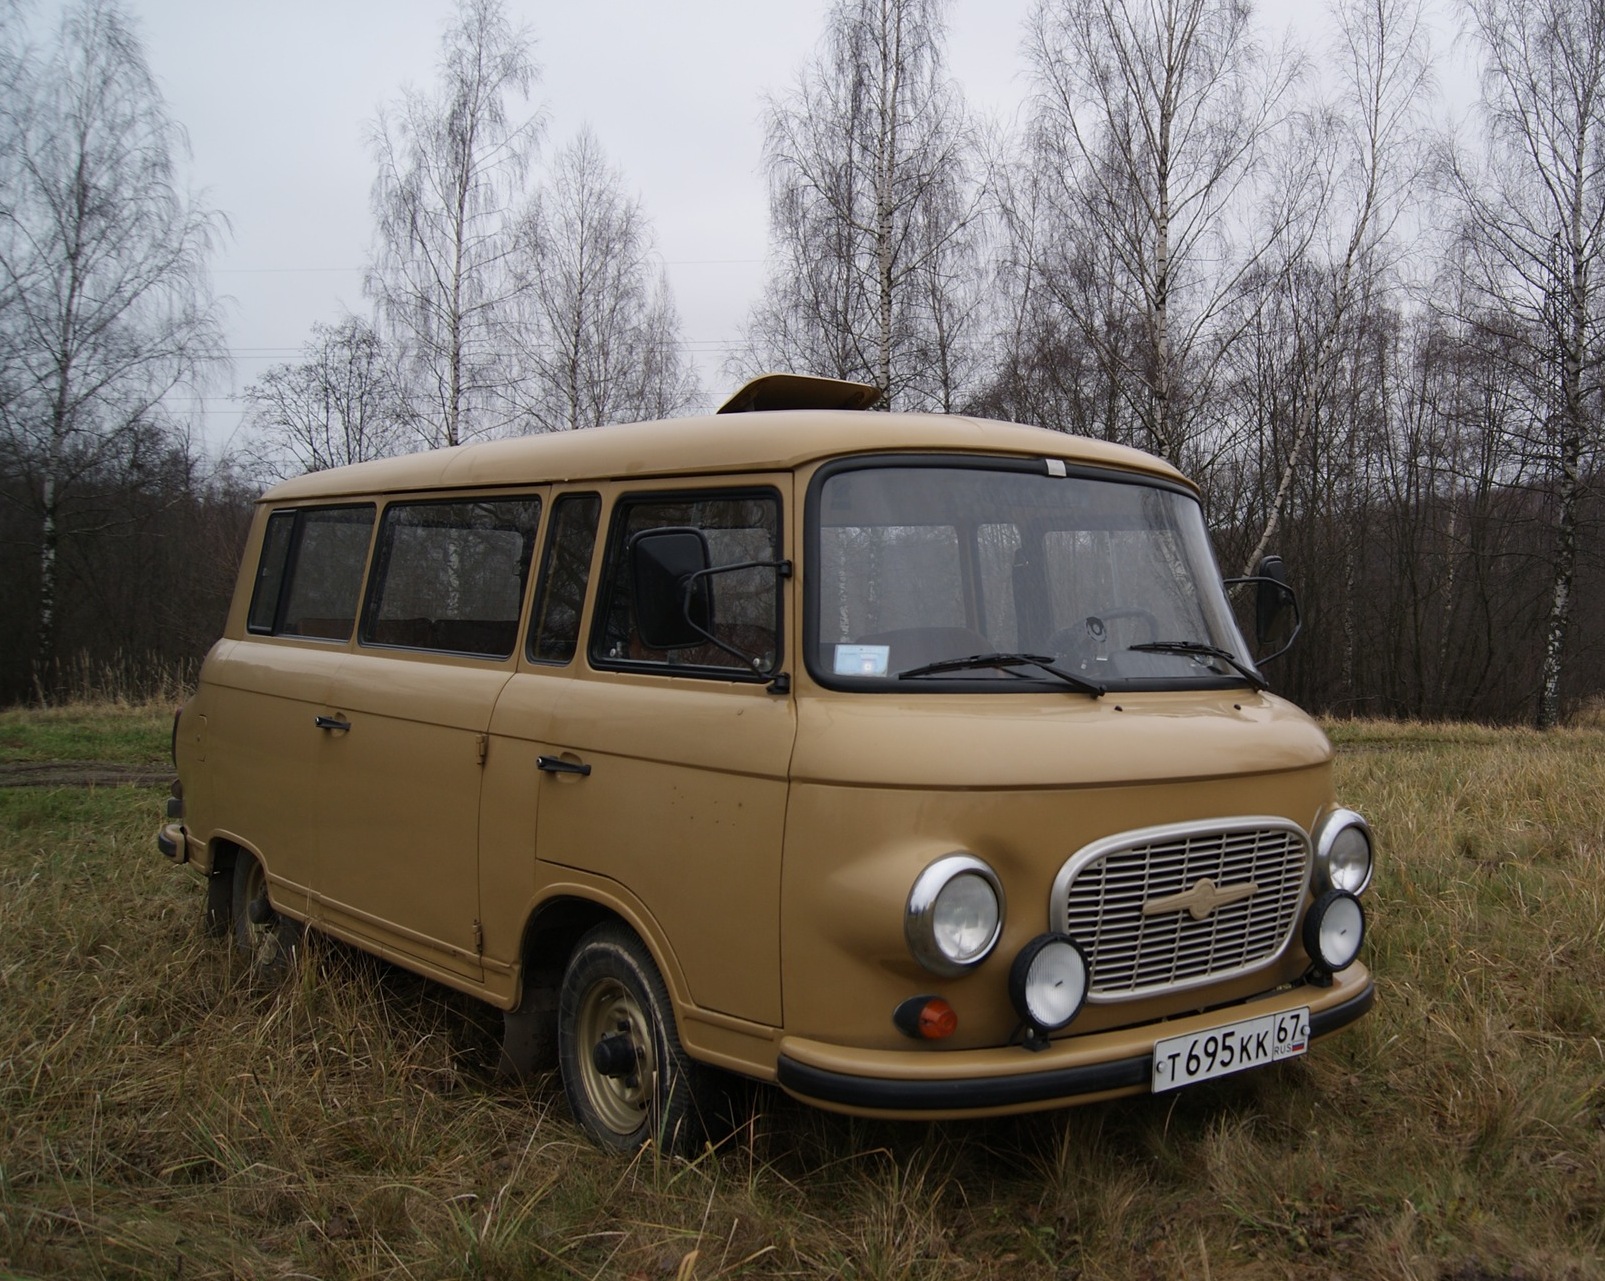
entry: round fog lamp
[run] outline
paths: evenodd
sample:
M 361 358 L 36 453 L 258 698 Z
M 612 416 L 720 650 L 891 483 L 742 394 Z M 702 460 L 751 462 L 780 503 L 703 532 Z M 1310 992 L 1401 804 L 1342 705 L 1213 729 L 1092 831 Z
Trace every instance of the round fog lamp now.
M 1303 926 L 1303 940 L 1306 952 L 1314 962 L 1330 973 L 1340 972 L 1354 962 L 1362 945 L 1365 931 L 1365 916 L 1359 900 L 1350 892 L 1333 888 L 1321 895 L 1310 909 Z
M 1066 934 L 1051 933 L 1039 936 L 1027 944 L 1017 956 L 1011 969 L 1009 987 L 1011 1001 L 1022 1018 L 1041 1031 L 1053 1031 L 1068 1025 L 1076 1016 L 1084 1003 L 1089 983 L 1088 962 L 1079 945 Z

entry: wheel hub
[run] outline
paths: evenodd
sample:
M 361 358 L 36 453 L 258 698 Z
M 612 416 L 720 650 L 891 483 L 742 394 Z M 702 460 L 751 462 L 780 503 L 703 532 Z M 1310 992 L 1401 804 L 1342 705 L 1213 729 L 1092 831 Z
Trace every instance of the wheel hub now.
M 583 1087 L 600 1120 L 619 1135 L 633 1135 L 645 1121 L 654 1096 L 657 1069 L 650 1019 L 634 995 L 623 983 L 611 978 L 593 983 L 582 999 L 577 1024 L 577 1040 L 581 1049 L 579 1066 Z
M 604 1036 L 592 1048 L 592 1062 L 597 1072 L 608 1078 L 625 1078 L 634 1074 L 637 1066 L 637 1051 L 626 1028 Z

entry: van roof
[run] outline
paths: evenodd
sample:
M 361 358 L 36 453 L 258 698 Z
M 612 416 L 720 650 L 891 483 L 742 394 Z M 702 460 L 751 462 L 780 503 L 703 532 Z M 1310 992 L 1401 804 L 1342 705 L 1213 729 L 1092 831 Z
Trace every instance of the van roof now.
M 275 502 L 446 488 L 465 488 L 790 470 L 826 458 L 857 454 L 899 452 L 962 452 L 1048 458 L 1150 474 L 1192 486 L 1168 463 L 1135 449 L 1038 428 L 963 416 L 830 410 L 775 410 L 673 419 L 508 438 L 412 454 L 306 474 L 269 489 L 260 501 Z

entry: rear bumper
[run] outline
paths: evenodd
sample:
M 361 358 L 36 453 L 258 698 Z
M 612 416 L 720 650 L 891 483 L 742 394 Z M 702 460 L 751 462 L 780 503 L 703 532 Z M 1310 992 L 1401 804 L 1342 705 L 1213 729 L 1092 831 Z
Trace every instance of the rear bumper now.
M 817 1106 L 854 1114 L 913 1119 L 995 1115 L 1047 1109 L 1148 1091 L 1152 1077 L 1152 1048 L 1157 1040 L 1281 1010 L 1309 1006 L 1312 1041 L 1331 1034 L 1362 1017 L 1374 1003 L 1374 981 L 1363 965 L 1355 964 L 1328 988 L 1296 987 L 1230 1007 L 1157 1024 L 1055 1040 L 1047 1050 L 1033 1053 L 1019 1047 L 970 1051 L 860 1051 L 790 1037 L 781 1041 L 776 1080 L 787 1092 Z
M 156 840 L 158 848 L 164 856 L 179 863 L 188 862 L 188 839 L 181 824 L 170 823 L 165 825 L 159 830 Z

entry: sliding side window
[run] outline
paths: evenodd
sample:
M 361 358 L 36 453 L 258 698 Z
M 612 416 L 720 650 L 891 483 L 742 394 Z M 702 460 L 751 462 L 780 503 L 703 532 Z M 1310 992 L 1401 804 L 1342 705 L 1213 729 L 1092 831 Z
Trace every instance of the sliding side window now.
M 567 494 L 554 501 L 529 637 L 528 657 L 531 662 L 567 664 L 576 652 L 601 507 L 600 496 L 593 494 Z
M 682 496 L 625 498 L 616 505 L 609 533 L 607 563 L 591 650 L 592 661 L 603 667 L 668 669 L 687 674 L 764 677 L 773 673 L 780 659 L 780 575 L 772 564 L 781 558 L 780 500 L 772 490 Z M 656 649 L 646 643 L 633 615 L 630 539 L 652 529 L 695 530 L 707 547 L 709 572 L 705 576 L 710 637 L 678 649 Z
M 364 645 L 428 650 L 504 660 L 513 652 L 538 521 L 539 500 L 532 496 L 391 504 L 385 510 L 377 542 L 373 579 L 361 640 Z
M 252 633 L 348 641 L 352 632 L 376 509 L 372 505 L 284 510 L 269 516 L 247 626 Z

